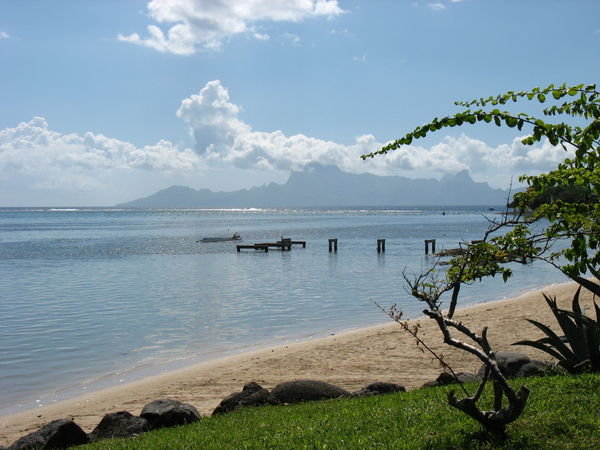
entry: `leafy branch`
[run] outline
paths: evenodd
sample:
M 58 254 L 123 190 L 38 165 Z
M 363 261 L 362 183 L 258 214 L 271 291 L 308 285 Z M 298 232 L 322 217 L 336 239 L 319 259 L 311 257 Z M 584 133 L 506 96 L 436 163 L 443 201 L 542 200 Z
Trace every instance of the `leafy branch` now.
M 436 321 L 446 344 L 475 355 L 486 365 L 485 376 L 473 397 L 458 400 L 453 393 L 449 393 L 449 403 L 480 422 L 488 431 L 503 435 L 507 424 L 517 419 L 525 406 L 529 392 L 524 386 L 517 393 L 511 389 L 497 366 L 494 352 L 488 342 L 486 326 L 479 334 L 453 319 L 461 285 L 500 274 L 505 282 L 513 275 L 506 262 L 526 263 L 537 259 L 550 264 L 591 292 L 600 296 L 600 151 L 600 93 L 593 84 L 570 86 L 552 84 L 544 88 L 537 87 L 527 91 L 510 91 L 500 95 L 455 104 L 465 110 L 452 115 L 433 119 L 374 152 L 360 156 L 364 159 L 386 154 L 443 129 L 470 124 L 484 123 L 522 130 L 531 127 L 531 133 L 520 141 L 526 145 L 532 145 L 545 139 L 553 146 L 561 146 L 565 151 L 565 158 L 553 171 L 539 175 L 523 175 L 518 179 L 529 186 L 525 191 L 516 193 L 507 205 L 507 211 L 498 219 L 489 219 L 490 225 L 482 240 L 475 244 L 465 244 L 460 255 L 452 259 L 443 277 L 436 272 L 436 265 L 413 279 L 403 276 L 410 294 L 426 305 L 425 315 Z M 520 100 L 554 104 L 541 109 L 545 120 L 528 114 L 503 111 L 496 107 Z M 494 407 L 488 411 L 480 410 L 477 403 L 488 379 L 492 380 L 494 391 Z M 588 336 L 593 327 L 575 310 L 574 320 Z M 441 310 L 441 295 L 452 292 L 448 313 Z M 559 122 L 553 124 L 547 120 L 558 116 L 574 119 L 576 123 Z M 571 312 L 559 312 L 563 326 Z M 548 334 L 560 345 L 560 337 Z M 542 324 L 535 323 L 543 330 L 550 330 Z M 504 396 L 509 404 L 503 408 Z M 600 342 L 596 336 L 592 342 Z

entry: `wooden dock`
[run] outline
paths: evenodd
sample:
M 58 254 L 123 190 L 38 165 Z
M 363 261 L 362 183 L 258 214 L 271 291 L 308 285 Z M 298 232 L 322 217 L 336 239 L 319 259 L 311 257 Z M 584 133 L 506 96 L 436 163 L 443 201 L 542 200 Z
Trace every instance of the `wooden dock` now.
M 451 249 L 443 250 L 439 252 L 434 254 L 433 256 L 445 257 L 452 256 L 457 256 L 462 255 L 465 251 L 464 249 L 460 248 L 453 248 L 455 249 Z
M 306 248 L 306 241 L 293 240 L 290 238 L 283 238 L 276 242 L 267 242 L 251 244 L 236 245 L 237 252 L 239 252 L 243 249 L 247 249 L 262 250 L 268 252 L 270 248 L 274 248 L 279 249 L 282 251 L 290 251 L 293 245 L 302 245 L 303 248 Z
M 269 247 L 267 246 L 269 245 L 261 244 L 242 244 L 236 246 L 237 252 L 239 252 L 243 249 L 247 249 L 262 250 L 266 252 L 268 252 Z
M 434 256 L 444 257 L 453 256 L 458 256 L 464 254 L 466 250 L 464 247 L 448 249 L 435 253 L 435 247 L 433 247 L 434 249 Z M 468 248 L 468 246 L 476 245 L 485 242 L 482 240 L 473 240 L 470 244 L 466 244 Z

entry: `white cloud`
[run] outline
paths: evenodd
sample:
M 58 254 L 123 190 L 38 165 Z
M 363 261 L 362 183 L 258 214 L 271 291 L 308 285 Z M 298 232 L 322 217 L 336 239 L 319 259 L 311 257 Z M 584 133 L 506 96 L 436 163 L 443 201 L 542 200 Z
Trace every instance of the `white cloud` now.
M 270 37 L 268 34 L 264 34 L 256 32 L 252 35 L 258 40 L 266 41 L 270 39 Z
M 179 150 L 171 142 L 162 140 L 156 144 L 139 148 L 130 143 L 89 132 L 82 134 L 62 134 L 49 129 L 47 121 L 41 117 L 35 117 L 31 121 L 20 123 L 17 127 L 0 130 L 0 173 L 9 165 L 14 169 L 25 172 L 32 172 L 52 166 L 67 168 L 92 169 L 99 170 L 118 168 L 128 168 L 154 170 L 190 170 L 196 167 L 198 159 L 195 153 L 189 149 Z
M 1 31 L 0 32 L 0 39 L 6 39 L 10 38 L 10 36 L 7 32 Z
M 198 94 L 183 100 L 176 114 L 189 124 L 199 154 L 220 152 L 234 145 L 236 137 L 250 132 L 250 126 L 237 119 L 240 107 L 230 102 L 228 91 L 221 85 L 220 81 L 216 80 L 207 83 Z
M 457 138 L 446 137 L 439 143 L 428 148 L 417 145 L 406 146 L 380 157 L 365 161 L 360 160 L 360 155 L 378 150 L 385 144 L 369 134 L 357 137 L 354 143 L 347 145 L 303 135 L 286 136 L 282 131 L 254 131 L 251 126 L 239 119 L 240 107 L 231 102 L 228 91 L 216 80 L 207 83 L 199 93 L 183 100 L 177 115 L 187 123 L 196 142 L 195 150 L 208 165 L 218 162 L 245 169 L 274 170 L 285 171 L 302 169 L 314 162 L 339 166 L 344 171 L 356 173 L 368 172 L 380 175 L 402 175 L 414 178 L 421 177 L 440 177 L 444 174 L 469 169 L 475 180 L 485 180 L 498 187 L 507 187 L 511 179 L 525 172 L 532 174 L 551 169 L 566 156 L 564 151 L 547 143 L 537 147 L 524 146 L 517 137 L 512 143 L 492 147 L 483 142 L 464 135 Z
M 431 9 L 435 11 L 439 11 L 447 9 L 445 8 L 447 7 L 443 4 L 438 2 L 436 3 L 428 3 L 427 6 Z
M 153 145 L 138 147 L 130 143 L 89 132 L 82 134 L 62 134 L 50 129 L 46 120 L 41 117 L 36 117 L 28 122 L 23 122 L 12 128 L 0 129 L 0 190 L 9 185 L 20 185 L 22 190 L 49 190 L 69 192 L 113 191 L 120 201 L 125 192 L 118 192 L 124 185 L 126 179 L 134 174 L 138 177 L 145 173 L 154 178 L 167 177 L 172 174 L 195 173 L 201 166 L 201 160 L 193 150 L 187 149 L 181 150 L 168 141 L 162 140 Z M 25 187 L 23 180 L 28 180 Z
M 355 56 L 353 57 L 353 61 L 359 63 L 366 64 L 367 60 L 367 58 L 366 54 L 361 55 L 363 56 Z
M 281 36 L 286 40 L 288 41 L 295 47 L 300 47 L 301 45 L 302 40 L 298 35 L 291 33 L 285 33 Z
M 369 134 L 356 137 L 353 142 L 346 144 L 299 134 L 288 136 L 282 131 L 257 131 L 240 118 L 241 108 L 232 101 L 227 90 L 217 79 L 206 84 L 199 93 L 183 100 L 176 114 L 186 123 L 195 142 L 194 149 L 183 149 L 166 140 L 142 147 L 92 132 L 63 134 L 52 130 L 44 118 L 36 117 L 15 127 L 0 130 L 0 205 L 55 204 L 108 205 L 144 196 L 173 184 L 230 190 L 248 187 L 248 181 L 252 175 L 254 185 L 276 180 L 281 183 L 290 170 L 300 171 L 314 163 L 334 165 L 347 172 L 406 176 L 412 178 L 439 177 L 468 169 L 475 180 L 488 182 L 495 187 L 507 187 L 512 179 L 524 173 L 534 174 L 553 169 L 566 155 L 562 148 L 552 146 L 546 141 L 536 146 L 524 146 L 517 137 L 511 143 L 493 146 L 465 135 L 442 138 L 441 142 L 428 147 L 414 144 L 366 161 L 360 160 L 360 155 L 376 151 L 386 144 Z
M 348 28 L 343 28 L 345 29 L 331 29 L 329 33 L 331 35 L 351 36 L 353 36 L 353 35 Z
M 147 6 L 150 17 L 159 24 L 164 24 L 168 30 L 164 31 L 154 23 L 147 27 L 148 37 L 144 38 L 137 33 L 126 35 L 118 35 L 119 40 L 149 47 L 159 51 L 183 55 L 192 54 L 199 50 L 218 50 L 229 37 L 249 32 L 256 38 L 264 41 L 266 34 L 256 33 L 252 24 L 263 22 L 298 22 L 315 17 L 333 17 L 344 13 L 336 0 L 281 0 L 277 1 L 267 0 L 151 0 Z

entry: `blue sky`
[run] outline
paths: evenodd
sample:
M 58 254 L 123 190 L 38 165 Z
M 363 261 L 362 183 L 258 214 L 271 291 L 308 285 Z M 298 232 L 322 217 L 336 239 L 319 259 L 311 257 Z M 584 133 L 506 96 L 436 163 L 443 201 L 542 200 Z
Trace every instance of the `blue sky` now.
M 463 100 L 554 83 L 597 83 L 600 72 L 600 2 L 596 0 L 434 0 L 430 1 L 392 0 L 69 0 L 0 0 L 0 206 L 82 205 L 102 206 L 130 200 L 175 184 L 218 190 L 232 190 L 286 180 L 291 170 L 301 170 L 312 162 L 333 164 L 349 172 L 438 178 L 467 168 L 474 179 L 505 188 L 513 176 L 551 169 L 565 154 L 545 143 L 533 148 L 520 146 L 517 133 L 478 125 L 441 133 L 384 157 L 365 162 L 358 158 L 432 118 L 455 112 L 453 100 Z M 536 111 L 527 104 L 516 110 Z

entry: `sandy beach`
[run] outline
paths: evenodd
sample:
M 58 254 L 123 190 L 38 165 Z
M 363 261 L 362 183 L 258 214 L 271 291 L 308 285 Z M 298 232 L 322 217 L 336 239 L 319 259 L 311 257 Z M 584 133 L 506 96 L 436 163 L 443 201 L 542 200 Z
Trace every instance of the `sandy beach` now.
M 384 381 L 402 384 L 409 389 L 414 389 L 437 377 L 441 371 L 437 362 L 417 348 L 412 337 L 390 320 L 382 325 L 342 333 L 319 339 L 268 348 L 206 362 L 187 368 L 81 396 L 48 406 L 0 417 L 0 445 L 8 445 L 23 435 L 35 430 L 49 421 L 60 418 L 72 418 L 87 432 L 91 431 L 106 413 L 125 410 L 137 415 L 145 403 L 155 399 L 168 397 L 194 405 L 201 414 L 208 415 L 227 394 L 240 390 L 245 383 L 254 380 L 268 389 L 283 381 L 298 379 L 316 379 L 326 381 L 352 391 L 360 388 L 373 381 Z M 542 291 L 559 299 L 559 304 L 568 309 L 577 285 L 573 282 L 549 286 L 539 291 L 530 292 L 513 299 L 488 302 L 460 309 L 455 317 L 479 332 L 485 324 L 489 327 L 489 339 L 496 351 L 519 351 L 537 359 L 550 360 L 547 355 L 532 348 L 510 346 L 516 340 L 541 338 L 541 333 L 533 326 L 526 322 L 524 318 L 534 318 L 557 329 L 555 321 L 542 296 Z M 433 349 L 444 354 L 445 360 L 457 371 L 477 371 L 481 364 L 473 357 L 445 346 L 433 321 L 428 319 L 414 319 L 421 324 L 420 334 Z M 581 303 L 584 308 L 592 305 L 592 295 L 587 291 L 582 291 Z

